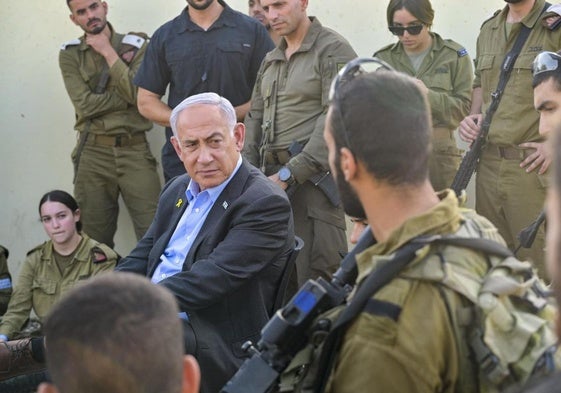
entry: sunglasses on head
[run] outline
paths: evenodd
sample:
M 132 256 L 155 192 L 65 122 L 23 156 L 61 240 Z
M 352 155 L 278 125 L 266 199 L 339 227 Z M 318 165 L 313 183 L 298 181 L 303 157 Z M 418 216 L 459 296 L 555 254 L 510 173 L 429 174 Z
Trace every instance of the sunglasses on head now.
M 411 35 L 419 35 L 422 30 L 424 25 L 422 24 L 414 24 L 416 25 L 402 26 L 390 26 L 388 27 L 390 32 L 394 35 L 399 36 L 403 36 L 405 31 L 406 31 Z
M 341 85 L 345 82 L 351 81 L 353 79 L 357 76 L 368 72 L 363 69 L 362 65 L 369 64 L 374 64 L 380 66 L 376 69 L 383 69 L 392 71 L 396 71 L 389 64 L 377 58 L 363 58 L 357 57 L 346 64 L 338 73 L 332 82 L 330 88 L 328 99 L 330 103 L 339 99 L 338 94 Z M 347 147 L 350 147 L 350 143 L 347 131 L 345 126 L 343 123 L 343 133 Z
M 533 63 L 532 67 L 533 77 L 541 73 L 554 71 L 558 69 L 561 61 L 561 55 L 554 52 L 545 51 L 538 54 L 535 59 Z

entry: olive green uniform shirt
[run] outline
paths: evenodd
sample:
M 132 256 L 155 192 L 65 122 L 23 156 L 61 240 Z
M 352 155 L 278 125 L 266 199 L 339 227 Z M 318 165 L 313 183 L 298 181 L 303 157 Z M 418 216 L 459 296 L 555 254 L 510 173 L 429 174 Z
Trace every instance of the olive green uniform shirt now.
M 483 103 L 482 113 L 485 113 L 491 101 L 491 93 L 496 89 L 499 79 L 502 63 L 507 53 L 511 50 L 523 24 L 533 29 L 532 30 L 515 63 L 498 108 L 493 117 L 489 132 L 488 139 L 492 144 L 500 146 L 517 145 L 524 142 L 542 141 L 538 131 L 539 116 L 533 107 L 532 64 L 537 54 L 543 51 L 556 51 L 561 49 L 561 29 L 551 31 L 543 25 L 540 16 L 546 0 L 537 0 L 529 14 L 519 23 L 513 25 L 510 34 L 507 39 L 505 32 L 505 24 L 508 12 L 508 6 L 483 24 L 477 40 L 477 50 L 474 87 L 482 87 Z
M 323 139 L 323 131 L 328 105 L 328 96 L 331 83 L 340 68 L 350 60 L 357 56 L 349 43 L 341 36 L 332 30 L 322 26 L 317 18 L 310 18 L 312 23 L 299 49 L 287 60 L 285 55 L 286 43 L 284 37 L 276 48 L 267 54 L 259 70 L 251 101 L 251 108 L 245 120 L 246 136 L 244 154 L 253 165 L 261 166 L 260 150 L 276 150 L 287 149 L 292 142 L 296 141 L 305 145 L 302 152 L 292 157 L 287 165 L 298 183 L 304 183 L 311 175 L 328 169 L 327 148 Z
M 374 53 L 375 57 L 385 61 L 397 70 L 423 81 L 429 90 L 428 96 L 431 109 L 433 126 L 454 130 L 463 118 L 468 114 L 470 109 L 473 74 L 472 62 L 464 47 L 449 39 L 443 39 L 437 34 L 431 32 L 432 44 L 417 73 L 408 56 L 400 42 L 385 47 Z
M 41 322 L 59 298 L 81 280 L 86 279 L 103 271 L 113 270 L 117 260 L 117 255 L 113 250 L 82 233 L 83 238 L 79 245 L 73 261 L 67 266 L 63 273 L 59 271 L 53 256 L 53 248 L 52 241 L 48 241 L 30 251 L 20 270 L 12 297 L 9 303 L 8 309 L 0 324 L 0 334 L 4 334 L 10 338 L 22 328 L 25 322 L 29 317 L 32 308 Z
M 401 42 L 386 46 L 373 55 L 385 61 L 397 70 L 405 73 L 422 81 L 428 89 L 428 97 L 432 115 L 433 132 L 432 139 L 433 148 L 429 163 L 430 180 L 434 188 L 438 190 L 448 188 L 452 183 L 461 161 L 461 152 L 457 146 L 454 131 L 462 119 L 470 112 L 473 72 L 471 60 L 465 48 L 451 40 L 443 39 L 437 34 L 431 32 L 432 43 L 418 70 L 414 69 L 413 65 Z
M 106 62 L 104 58 L 85 43 L 85 37 L 64 44 L 59 54 L 59 63 L 66 89 L 74 106 L 76 114 L 75 130 L 80 131 L 85 131 L 87 120 L 91 120 L 90 132 L 95 134 L 114 135 L 131 135 L 138 132 L 143 132 L 151 129 L 152 123 L 140 115 L 137 108 L 137 89 L 132 81 L 143 59 L 148 41 L 145 41 L 134 57 L 129 66 L 120 58 L 109 68 L 109 81 L 105 91 L 100 94 L 94 93 Z M 112 28 L 111 44 L 118 54 L 124 35 L 114 32 Z
M 364 312 L 352 323 L 346 332 L 330 383 L 330 393 L 357 392 L 410 393 L 425 392 L 471 392 L 478 378 L 475 370 L 471 375 L 468 367 L 460 361 L 460 351 L 442 292 L 447 294 L 446 298 L 454 304 L 462 304 L 461 296 L 437 282 L 422 279 L 442 272 L 442 257 L 446 258 L 446 263 L 454 263 L 482 277 L 487 272 L 487 262 L 480 254 L 473 251 L 446 246 L 428 245 L 417 252 L 417 258 L 396 278 L 374 295 L 374 299 L 399 309 L 398 317 L 394 319 L 386 315 Z M 357 282 L 361 282 L 371 271 L 390 259 L 398 248 L 417 236 L 435 234 L 456 234 L 463 237 L 482 237 L 496 240 L 504 244 L 497 231 L 486 219 L 467 209 L 461 209 L 453 191 L 447 190 L 440 194 L 441 201 L 430 210 L 407 221 L 393 232 L 386 242 L 376 244 L 357 256 L 359 274 Z M 435 247 L 439 247 L 439 255 L 434 255 Z

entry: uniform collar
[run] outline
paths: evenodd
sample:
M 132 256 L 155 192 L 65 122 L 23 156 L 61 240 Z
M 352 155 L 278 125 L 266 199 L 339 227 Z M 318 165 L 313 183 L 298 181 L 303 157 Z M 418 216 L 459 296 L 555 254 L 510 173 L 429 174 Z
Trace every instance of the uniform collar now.
M 223 11 L 218 18 L 212 25 L 209 30 L 225 26 L 232 27 L 237 27 L 236 16 L 235 11 L 228 6 L 223 0 L 218 0 L 218 3 L 224 7 Z M 188 11 L 188 5 L 182 12 L 179 18 L 179 23 L 177 27 L 177 32 L 180 33 L 187 31 L 202 31 L 201 27 L 195 23 L 191 21 Z
M 545 4 L 545 0 L 536 0 L 533 7 L 529 13 L 529 14 L 524 17 L 521 22 L 523 24 L 529 28 L 533 28 L 537 22 L 538 22 Z M 494 29 L 502 28 L 506 20 L 508 12 L 508 4 L 502 10 L 498 16 L 492 23 L 494 23 L 490 26 Z
M 322 26 L 320 22 L 317 18 L 312 16 L 313 17 L 309 17 L 310 21 L 312 22 L 309 28 L 299 49 L 294 53 L 305 52 L 310 51 L 317 39 L 322 30 Z M 271 52 L 270 57 L 271 60 L 286 60 L 285 52 L 287 48 L 287 44 L 285 38 L 281 36 L 281 40 L 276 48 Z
M 407 220 L 403 225 L 393 231 L 387 241 L 375 244 L 363 252 L 357 255 L 357 262 L 359 274 L 362 278 L 368 272 L 372 270 L 372 261 L 375 256 L 387 256 L 392 254 L 398 249 L 414 238 L 424 235 L 446 234 L 458 232 L 462 219 L 458 199 L 453 191 L 448 189 L 438 193 L 439 200 L 441 201 L 425 213 Z

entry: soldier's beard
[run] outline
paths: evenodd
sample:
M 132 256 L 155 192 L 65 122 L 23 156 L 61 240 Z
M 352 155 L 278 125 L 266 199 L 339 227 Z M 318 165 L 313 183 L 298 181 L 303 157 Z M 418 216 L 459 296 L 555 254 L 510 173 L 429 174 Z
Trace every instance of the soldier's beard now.
M 94 21 L 103 22 L 96 27 L 86 32 L 93 35 L 95 35 L 100 34 L 104 29 L 106 27 L 107 23 L 106 21 L 104 22 L 99 19 L 95 19 Z
M 345 213 L 352 217 L 361 218 L 365 218 L 366 214 L 362 205 L 356 193 L 350 184 L 344 179 L 344 174 L 340 172 L 340 159 L 338 156 L 335 161 L 335 169 L 336 173 L 335 179 Z

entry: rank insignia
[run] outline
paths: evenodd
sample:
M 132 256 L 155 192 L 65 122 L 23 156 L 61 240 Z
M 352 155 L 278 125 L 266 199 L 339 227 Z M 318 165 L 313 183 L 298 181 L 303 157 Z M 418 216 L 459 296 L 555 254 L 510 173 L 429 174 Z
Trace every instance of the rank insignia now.
M 91 252 L 92 254 L 93 263 L 96 264 L 102 263 L 107 261 L 107 256 L 104 252 L 104 251 L 97 247 L 93 247 Z

